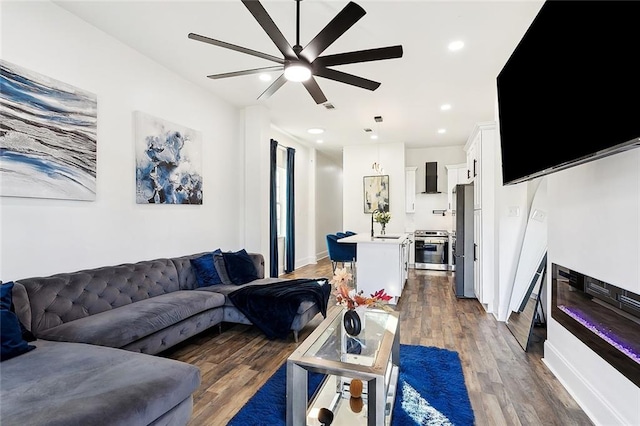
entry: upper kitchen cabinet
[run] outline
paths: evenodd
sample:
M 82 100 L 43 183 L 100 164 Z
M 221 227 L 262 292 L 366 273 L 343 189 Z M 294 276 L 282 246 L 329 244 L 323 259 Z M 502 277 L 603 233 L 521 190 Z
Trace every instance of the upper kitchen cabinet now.
M 448 204 L 447 210 L 451 212 L 453 205 L 453 191 L 457 184 L 463 184 L 468 183 L 466 178 L 467 170 L 467 163 L 461 163 L 463 164 L 446 165 L 445 167 L 447 171 L 447 186 Z
M 474 182 L 478 174 L 478 155 L 477 148 L 481 142 L 481 133 L 474 131 L 471 135 L 464 148 L 467 154 L 466 173 L 467 183 Z
M 416 177 L 417 167 L 405 167 L 405 213 L 415 213 L 416 195 Z
M 491 196 L 494 196 L 494 187 L 493 183 L 495 178 L 495 152 L 496 122 L 485 122 L 476 124 L 464 148 L 467 154 L 467 175 L 470 181 L 474 183 L 474 209 L 481 209 L 483 199 L 487 192 L 492 192 Z M 489 185 L 483 185 L 484 180 Z

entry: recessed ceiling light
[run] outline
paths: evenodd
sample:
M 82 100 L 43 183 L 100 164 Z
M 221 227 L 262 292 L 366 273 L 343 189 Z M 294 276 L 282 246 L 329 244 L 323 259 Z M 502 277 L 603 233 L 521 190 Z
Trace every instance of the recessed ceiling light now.
M 460 40 L 458 40 L 450 43 L 449 42 L 448 49 L 451 51 L 456 51 L 462 49 L 464 46 L 464 42 Z
M 260 74 L 259 79 L 262 81 L 270 81 L 272 80 L 272 76 L 269 74 Z
M 322 144 L 323 142 L 323 140 L 321 139 L 319 139 L 315 141 L 319 144 Z
M 324 133 L 324 129 L 318 128 L 311 128 L 306 131 L 311 134 L 320 134 Z
M 372 134 L 370 137 L 370 138 L 376 140 L 374 139 L 378 139 L 378 135 L 376 134 Z
M 451 109 L 451 105 L 449 104 L 444 104 L 440 106 L 440 109 L 443 111 L 449 110 Z
M 446 129 L 442 128 L 440 129 L 438 129 L 437 133 L 442 134 L 446 133 Z

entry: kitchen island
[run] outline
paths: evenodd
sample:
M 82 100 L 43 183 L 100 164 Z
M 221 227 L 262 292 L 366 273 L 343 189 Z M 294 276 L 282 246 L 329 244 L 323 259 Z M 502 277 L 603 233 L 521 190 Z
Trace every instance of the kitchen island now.
M 410 243 L 409 234 L 381 235 L 372 236 L 361 234 L 351 236 L 339 239 L 338 243 L 357 243 L 357 258 L 355 276 L 356 287 L 358 291 L 363 291 L 366 297 L 381 289 L 394 298 L 389 302 L 396 305 L 407 279 L 408 271 Z

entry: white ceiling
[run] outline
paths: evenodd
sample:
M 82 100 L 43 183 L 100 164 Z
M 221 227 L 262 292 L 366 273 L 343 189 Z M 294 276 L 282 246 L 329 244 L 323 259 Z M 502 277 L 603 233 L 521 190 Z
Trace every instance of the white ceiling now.
M 333 156 L 341 156 L 341 148 L 346 145 L 402 142 L 409 148 L 463 145 L 476 122 L 494 120 L 496 106 L 495 79 L 542 5 L 543 1 L 385 1 L 357 0 L 367 13 L 322 54 L 325 55 L 402 44 L 404 52 L 403 58 L 341 66 L 336 69 L 383 83 L 375 92 L 321 78 L 316 79 L 335 110 L 316 104 L 300 83 L 288 82 L 267 100 L 256 101 L 270 83 L 259 80 L 257 74 L 216 80 L 208 79 L 206 75 L 276 65 L 270 61 L 189 39 L 187 35 L 192 32 L 280 57 L 282 55 L 240 0 L 192 1 L 56 1 L 57 4 L 176 73 L 238 107 L 261 104 L 269 109 L 272 122 L 280 130 Z M 346 0 L 336 1 L 303 0 L 301 4 L 300 45 L 305 45 L 347 4 Z M 262 4 L 290 43 L 295 44 L 295 0 L 263 0 Z M 320 145 L 306 130 L 312 126 L 326 129 Z M 466 46 L 458 52 L 450 52 L 446 46 L 453 40 L 463 40 Z M 378 141 L 372 141 L 363 128 L 371 128 L 380 134 Z M 446 103 L 453 105 L 450 111 L 440 111 L 440 105 Z M 373 116 L 383 116 L 383 123 L 376 123 Z M 443 135 L 436 132 L 441 128 L 447 129 Z M 280 72 L 273 72 L 274 80 Z

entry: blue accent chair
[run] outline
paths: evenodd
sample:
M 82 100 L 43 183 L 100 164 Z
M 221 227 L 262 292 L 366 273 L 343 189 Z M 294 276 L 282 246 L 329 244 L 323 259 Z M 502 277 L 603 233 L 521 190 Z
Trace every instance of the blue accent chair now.
M 343 268 L 348 261 L 353 269 L 356 258 L 356 243 L 340 243 L 337 241 L 341 238 L 347 235 L 341 233 L 335 234 L 327 234 L 326 238 L 329 256 L 332 264 L 334 274 L 338 263 L 342 263 Z M 343 234 L 343 236 L 341 237 L 337 234 Z

